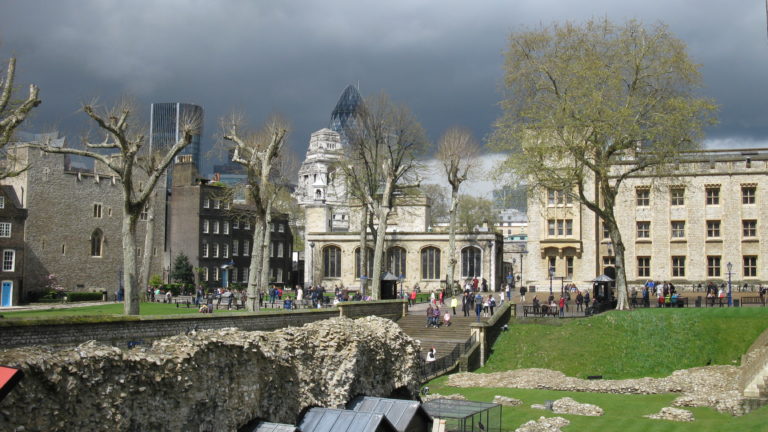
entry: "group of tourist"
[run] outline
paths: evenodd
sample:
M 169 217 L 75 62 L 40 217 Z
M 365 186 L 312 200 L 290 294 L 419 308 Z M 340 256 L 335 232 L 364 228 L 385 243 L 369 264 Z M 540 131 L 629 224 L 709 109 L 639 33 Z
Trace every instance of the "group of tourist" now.
M 238 300 L 238 298 L 243 307 L 247 301 L 247 293 L 245 289 L 239 290 L 227 288 L 219 288 L 206 292 L 203 291 L 202 287 L 198 287 L 195 296 L 193 300 L 200 313 L 213 313 L 214 307 L 214 303 L 216 304 L 215 308 L 220 309 L 223 307 L 230 311 Z

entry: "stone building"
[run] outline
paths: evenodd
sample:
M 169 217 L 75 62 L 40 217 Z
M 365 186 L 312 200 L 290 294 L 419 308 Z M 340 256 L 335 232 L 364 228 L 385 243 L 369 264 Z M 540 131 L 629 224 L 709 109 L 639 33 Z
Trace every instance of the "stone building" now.
M 121 238 L 123 205 L 122 190 L 118 179 L 97 163 L 91 168 L 77 168 L 68 155 L 46 153 L 21 142 L 8 149 L 13 160 L 22 166 L 29 165 L 29 169 L 18 176 L 4 179 L 1 183 L 12 187 L 22 207 L 28 214 L 23 232 L 26 245 L 23 264 L 24 294 L 19 300 L 24 302 L 34 298 L 45 290 L 48 276 L 53 274 L 67 291 L 107 291 L 111 295 L 117 290 L 122 269 L 122 243 Z M 162 274 L 165 215 L 164 208 L 155 212 L 156 221 L 151 274 Z M 52 139 L 60 145 L 64 145 L 64 139 L 51 135 L 28 136 L 29 141 L 48 142 Z M 145 221 L 140 219 L 137 228 L 137 243 L 143 247 Z M 165 180 L 161 179 L 158 184 L 164 184 Z
M 168 254 L 172 262 L 181 253 L 186 255 L 193 267 L 199 268 L 199 283 L 212 288 L 234 284 L 247 284 L 251 257 L 254 222 L 247 204 L 233 204 L 224 186 L 199 177 L 198 173 L 191 157 L 187 155 L 178 156 L 173 172 L 173 180 L 169 202 L 170 232 L 168 246 Z M 291 253 L 293 237 L 285 215 L 273 215 L 270 254 L 270 280 L 279 285 L 289 284 L 292 266 Z
M 768 268 L 764 261 L 768 255 L 768 149 L 747 150 L 713 150 L 685 153 L 674 165 L 670 174 L 662 177 L 641 173 L 626 180 L 620 188 L 615 211 L 625 248 L 626 275 L 630 285 L 639 285 L 650 279 L 670 281 L 678 285 L 704 284 L 710 280 L 721 283 L 728 280 L 728 262 L 732 265 L 731 279 L 737 283 L 753 285 L 768 281 Z M 614 249 L 609 237 L 593 213 L 558 191 L 550 190 L 543 196 L 530 197 L 528 201 L 530 218 L 526 280 L 529 284 L 549 285 L 549 269 L 554 269 L 553 278 L 558 286 L 561 280 L 586 286 L 596 276 L 605 273 L 610 274 L 614 265 Z M 594 187 L 589 185 L 590 196 L 594 198 Z
M 0 251 L 2 251 L 2 263 L 0 267 L 0 307 L 6 307 L 19 304 L 24 292 L 23 278 L 24 262 L 24 229 L 28 211 L 23 208 L 12 186 L 1 186 L 0 191 Z

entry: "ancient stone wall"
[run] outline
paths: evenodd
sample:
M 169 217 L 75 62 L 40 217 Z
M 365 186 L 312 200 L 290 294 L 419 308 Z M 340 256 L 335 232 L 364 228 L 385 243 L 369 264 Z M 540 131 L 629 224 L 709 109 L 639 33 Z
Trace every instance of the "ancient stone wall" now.
M 235 329 L 196 332 L 156 341 L 151 347 L 123 350 L 91 342 L 74 348 L 59 350 L 36 347 L 0 351 L 0 363 L 21 368 L 26 376 L 0 404 L 0 430 L 49 431 L 233 431 L 255 418 L 295 424 L 302 410 L 313 406 L 338 407 L 359 395 L 388 396 L 395 391 L 416 395 L 418 383 L 419 345 L 390 320 L 375 317 L 357 319 L 337 318 L 271 332 L 246 332 Z

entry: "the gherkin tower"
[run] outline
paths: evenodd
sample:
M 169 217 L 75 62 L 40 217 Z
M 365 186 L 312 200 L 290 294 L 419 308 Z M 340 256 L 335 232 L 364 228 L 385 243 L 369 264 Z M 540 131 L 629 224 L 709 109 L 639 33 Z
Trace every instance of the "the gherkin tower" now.
M 355 118 L 358 108 L 364 103 L 356 87 L 351 84 L 345 88 L 332 113 L 329 128 L 334 131 L 340 134 L 343 145 L 348 143 L 346 131 L 355 127 Z

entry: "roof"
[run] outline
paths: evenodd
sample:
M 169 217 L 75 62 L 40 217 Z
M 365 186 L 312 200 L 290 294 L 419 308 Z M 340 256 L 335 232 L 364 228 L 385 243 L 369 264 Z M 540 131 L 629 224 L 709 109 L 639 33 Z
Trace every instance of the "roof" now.
M 296 426 L 287 424 L 283 424 L 267 422 L 259 422 L 254 429 L 248 429 L 248 432 L 296 432 L 297 430 Z
M 384 415 L 374 413 L 324 408 L 312 408 L 305 415 L 299 425 L 299 429 L 303 432 L 378 432 L 385 431 L 398 432 L 387 419 Z
M 428 401 L 422 404 L 425 411 L 433 418 L 442 418 L 463 419 L 471 416 L 500 406 L 499 404 L 464 400 L 456 400 L 440 398 Z
M 394 399 L 364 396 L 355 399 L 350 403 L 349 408 L 355 411 L 383 414 L 398 431 L 403 432 L 405 431 L 415 416 L 419 415 L 428 421 L 432 420 L 418 401 Z

